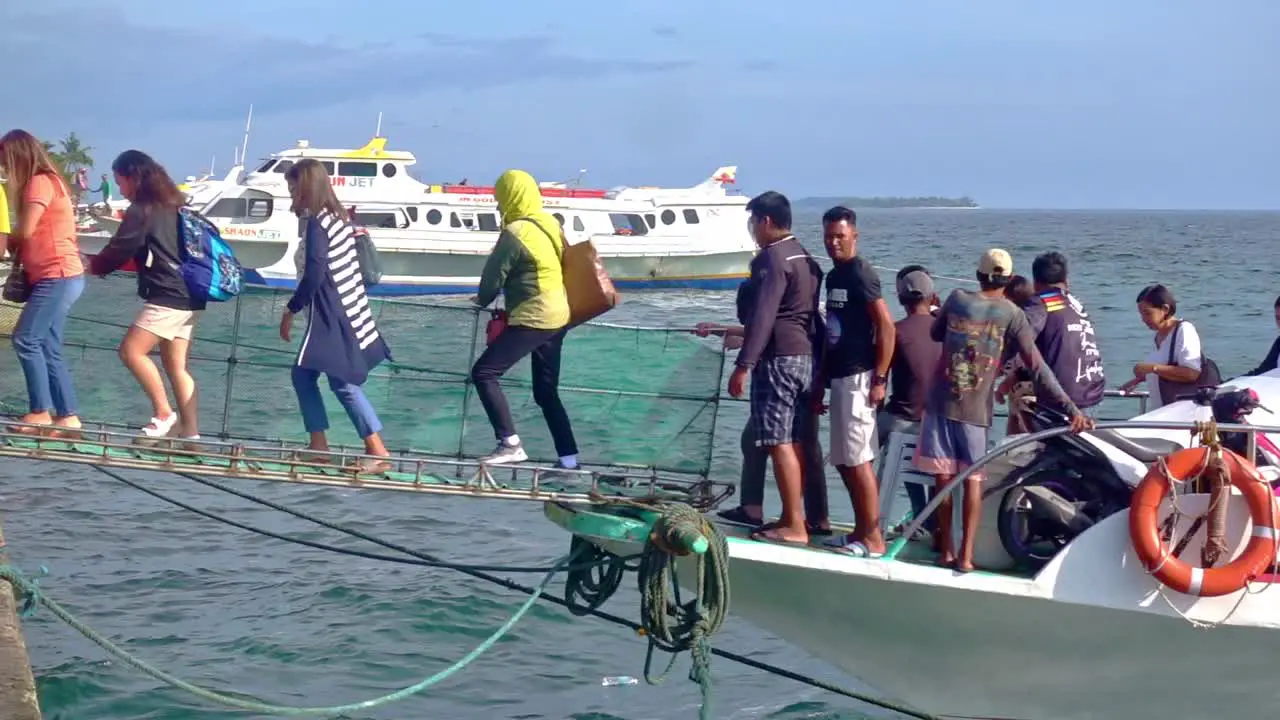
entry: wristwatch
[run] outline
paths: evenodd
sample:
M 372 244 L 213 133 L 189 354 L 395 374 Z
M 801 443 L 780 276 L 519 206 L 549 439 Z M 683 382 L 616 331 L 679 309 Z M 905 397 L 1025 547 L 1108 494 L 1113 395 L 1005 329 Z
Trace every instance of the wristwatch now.
M 874 375 L 872 381 L 872 386 L 880 386 L 886 384 L 888 379 L 888 375 Z

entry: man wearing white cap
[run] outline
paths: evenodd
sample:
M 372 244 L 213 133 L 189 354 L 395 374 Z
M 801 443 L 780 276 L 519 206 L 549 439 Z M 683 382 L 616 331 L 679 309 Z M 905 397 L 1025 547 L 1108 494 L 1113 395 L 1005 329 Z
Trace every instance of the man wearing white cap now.
M 914 462 L 918 470 L 935 475 L 935 487 L 938 492 L 987 452 L 987 437 L 993 414 L 993 388 L 1006 345 L 1016 346 L 1025 366 L 1031 370 L 1038 386 L 1072 417 L 1071 427 L 1076 433 L 1093 425 L 1072 402 L 1036 349 L 1033 331 L 1023 311 L 1004 297 L 1003 289 L 1013 276 L 1013 261 L 1007 250 L 991 248 L 980 256 L 976 273 L 980 291 L 955 290 L 944 303 L 932 325 L 931 336 L 942 344 L 942 356 L 926 399 L 920 437 Z M 964 573 L 972 570 L 977 526 L 980 519 L 983 473 L 977 472 L 967 478 L 964 489 L 963 542 L 957 558 L 951 538 L 951 497 L 947 497 L 938 509 L 940 563 Z

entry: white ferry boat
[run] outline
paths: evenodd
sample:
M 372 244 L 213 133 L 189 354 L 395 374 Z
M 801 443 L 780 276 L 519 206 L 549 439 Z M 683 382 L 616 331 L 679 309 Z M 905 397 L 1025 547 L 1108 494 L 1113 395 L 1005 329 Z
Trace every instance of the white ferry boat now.
M 296 284 L 300 223 L 292 213 L 284 173 L 302 158 L 318 159 L 329 171 L 338 199 L 355 213 L 356 223 L 367 228 L 378 249 L 385 279 L 372 292 L 387 295 L 466 294 L 476 290 L 482 267 L 497 238 L 501 223 L 491 187 L 459 183 L 425 184 L 408 173 L 417 160 L 411 152 L 386 149 L 385 137 L 376 137 L 358 150 L 313 148 L 306 140 L 273 155 L 240 179 L 238 166 L 224 180 L 206 179 L 193 187 L 192 204 L 216 223 L 246 269 L 249 283 L 288 289 Z M 607 190 L 571 187 L 564 183 L 541 183 L 546 208 L 561 221 L 570 243 L 592 240 L 616 285 L 622 289 L 733 288 L 747 275 L 749 262 L 756 249 L 745 223 L 746 197 L 726 190 L 735 182 L 736 167 L 721 167 L 705 180 L 691 188 L 623 187 Z M 90 242 L 85 251 L 91 254 L 101 245 Z M 111 231 L 110 217 L 98 224 Z

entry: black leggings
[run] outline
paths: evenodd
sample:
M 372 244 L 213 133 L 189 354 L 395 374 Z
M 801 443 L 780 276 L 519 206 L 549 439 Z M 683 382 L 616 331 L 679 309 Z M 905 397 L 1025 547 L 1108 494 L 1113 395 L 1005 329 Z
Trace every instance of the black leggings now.
M 558 395 L 562 343 L 567 329 L 546 330 L 508 325 L 484 351 L 473 366 L 471 374 L 478 395 L 498 439 L 502 440 L 517 433 L 510 409 L 498 380 L 523 357 L 531 355 L 532 384 L 534 400 L 541 409 L 553 439 L 557 453 L 561 457 L 577 454 L 578 450 L 568 415 Z

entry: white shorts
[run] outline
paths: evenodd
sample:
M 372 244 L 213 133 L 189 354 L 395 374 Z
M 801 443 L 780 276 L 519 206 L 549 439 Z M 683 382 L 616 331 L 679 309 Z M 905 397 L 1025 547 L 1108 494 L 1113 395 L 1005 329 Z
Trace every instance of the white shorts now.
M 177 309 L 146 303 L 133 322 L 134 326 L 146 331 L 165 341 L 172 341 L 176 339 L 191 340 L 194 332 L 198 315 L 195 311 Z
M 869 370 L 848 376 L 831 380 L 830 419 L 830 462 L 837 466 L 853 467 L 874 461 L 878 450 L 876 430 L 876 408 L 870 405 L 869 397 L 874 371 Z

